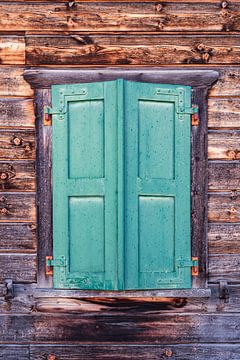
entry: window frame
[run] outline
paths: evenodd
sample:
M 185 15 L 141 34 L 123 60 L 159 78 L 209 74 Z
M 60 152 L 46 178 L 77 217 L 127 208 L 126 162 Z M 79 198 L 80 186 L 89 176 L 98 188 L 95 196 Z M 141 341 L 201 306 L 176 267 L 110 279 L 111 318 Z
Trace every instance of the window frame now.
M 143 297 L 147 296 L 174 297 L 204 297 L 210 295 L 207 282 L 208 257 L 207 248 L 207 238 L 208 220 L 207 216 L 208 198 L 208 162 L 207 149 L 208 145 L 207 136 L 208 131 L 207 94 L 212 85 L 218 78 L 218 72 L 213 70 L 170 68 L 139 68 L 135 69 L 123 68 L 114 68 L 48 69 L 25 69 L 24 77 L 34 90 L 36 123 L 36 154 L 37 192 L 36 196 L 37 212 L 38 261 L 37 272 L 37 288 L 41 296 L 53 296 L 57 294 L 82 297 L 114 297 L 118 296 L 125 297 Z M 53 252 L 52 247 L 53 243 L 52 234 L 52 194 L 51 177 L 52 149 L 51 145 L 52 135 L 52 127 L 44 125 L 44 106 L 51 106 L 51 85 L 62 84 L 68 84 L 115 80 L 120 78 L 133 81 L 154 83 L 187 85 L 192 87 L 192 103 L 198 106 L 200 120 L 198 126 L 191 126 L 191 239 L 192 255 L 198 257 L 199 263 L 199 276 L 192 278 L 192 289 L 115 291 L 72 290 L 68 289 L 60 290 L 53 288 L 52 277 L 46 275 L 46 256 L 51 256 Z

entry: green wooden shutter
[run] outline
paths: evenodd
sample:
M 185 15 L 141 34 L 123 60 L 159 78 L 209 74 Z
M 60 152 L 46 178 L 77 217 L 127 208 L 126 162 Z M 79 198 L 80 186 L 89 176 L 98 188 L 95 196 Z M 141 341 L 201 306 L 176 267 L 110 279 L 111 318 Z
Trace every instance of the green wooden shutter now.
M 53 219 L 54 267 L 54 287 L 61 288 L 104 289 L 102 290 L 185 288 L 191 287 L 190 198 L 190 116 L 185 110 L 191 106 L 191 88 L 183 86 L 147 84 L 119 80 L 111 82 L 69 85 L 57 85 L 52 87 L 53 119 Z
M 53 227 L 54 259 L 55 263 L 54 272 L 54 286 L 58 288 L 107 289 L 114 289 L 118 288 L 117 277 L 117 141 L 117 82 L 112 82 L 70 85 L 57 85 L 52 87 L 53 133 L 53 164 L 52 168 L 53 190 Z
M 191 270 L 189 266 L 191 257 L 190 234 L 190 115 L 185 113 L 185 108 L 191 107 L 191 88 L 171 85 L 162 85 L 129 82 L 125 83 L 125 207 L 125 289 L 187 288 L 191 287 Z

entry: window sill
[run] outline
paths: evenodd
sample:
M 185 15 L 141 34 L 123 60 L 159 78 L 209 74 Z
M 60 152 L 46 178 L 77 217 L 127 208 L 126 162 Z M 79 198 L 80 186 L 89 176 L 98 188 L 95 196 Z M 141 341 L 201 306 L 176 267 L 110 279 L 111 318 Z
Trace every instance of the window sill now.
M 68 298 L 95 298 L 93 297 L 102 298 L 147 298 L 151 297 L 158 298 L 209 298 L 211 295 L 211 289 L 198 288 L 194 289 L 172 290 L 159 290 L 125 291 L 96 291 L 90 290 L 86 291 L 84 290 L 52 289 L 48 289 L 36 288 L 34 292 L 34 298 L 49 298 L 53 297 Z

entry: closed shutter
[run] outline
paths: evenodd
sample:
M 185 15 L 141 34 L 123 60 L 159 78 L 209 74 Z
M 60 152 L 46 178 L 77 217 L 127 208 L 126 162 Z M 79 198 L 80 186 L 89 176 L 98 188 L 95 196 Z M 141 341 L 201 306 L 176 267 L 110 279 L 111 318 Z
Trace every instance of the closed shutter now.
M 117 86 L 116 82 L 106 82 L 89 84 L 52 86 L 52 98 L 53 116 L 53 150 L 52 154 L 53 208 L 53 234 L 54 258 L 57 265 L 54 269 L 54 286 L 62 288 L 107 289 L 117 289 L 117 283 Z
M 148 84 L 118 80 L 110 82 L 69 85 L 56 85 L 52 87 L 53 127 L 53 233 L 55 267 L 54 272 L 54 287 L 61 288 L 104 289 L 102 290 L 185 288 L 191 287 L 190 196 L 190 116 L 184 109 L 191 107 L 191 88 L 184 86 Z
M 191 275 L 190 268 L 184 267 L 191 258 L 190 233 L 190 115 L 184 113 L 184 109 L 191 106 L 191 91 L 190 87 L 185 87 L 127 82 L 125 86 L 125 122 L 126 126 L 125 135 L 125 184 L 126 203 L 125 218 L 125 262 L 126 266 L 125 285 L 126 289 L 185 288 L 191 287 Z

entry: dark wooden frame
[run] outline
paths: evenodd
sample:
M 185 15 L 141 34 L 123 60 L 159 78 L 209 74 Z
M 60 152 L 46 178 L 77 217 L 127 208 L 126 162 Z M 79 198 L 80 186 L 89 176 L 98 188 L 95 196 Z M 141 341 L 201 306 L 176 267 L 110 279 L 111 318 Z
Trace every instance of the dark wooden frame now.
M 24 73 L 24 77 L 35 91 L 35 99 L 37 159 L 37 203 L 38 225 L 38 278 L 37 291 L 40 296 L 66 296 L 91 297 L 95 296 L 102 297 L 142 297 L 146 296 L 175 297 L 201 297 L 210 295 L 210 291 L 207 287 L 207 266 L 208 262 L 207 249 L 207 219 L 208 193 L 207 146 L 207 93 L 211 86 L 218 78 L 218 72 L 211 70 L 199 70 L 195 68 L 184 70 L 180 68 L 137 68 L 133 69 L 127 68 L 111 68 L 49 69 L 28 69 Z M 200 121 L 198 126 L 192 126 L 191 136 L 192 152 L 191 164 L 192 170 L 191 184 L 192 214 L 192 255 L 199 258 L 199 276 L 193 278 L 192 290 L 167 290 L 108 292 L 98 291 L 68 290 L 60 290 L 52 289 L 52 278 L 45 275 L 45 258 L 52 254 L 52 203 L 51 180 L 51 126 L 43 126 L 44 105 L 51 105 L 51 85 L 58 84 L 67 84 L 113 80 L 120 78 L 133 81 L 189 85 L 193 87 L 192 95 L 193 103 L 199 106 Z

